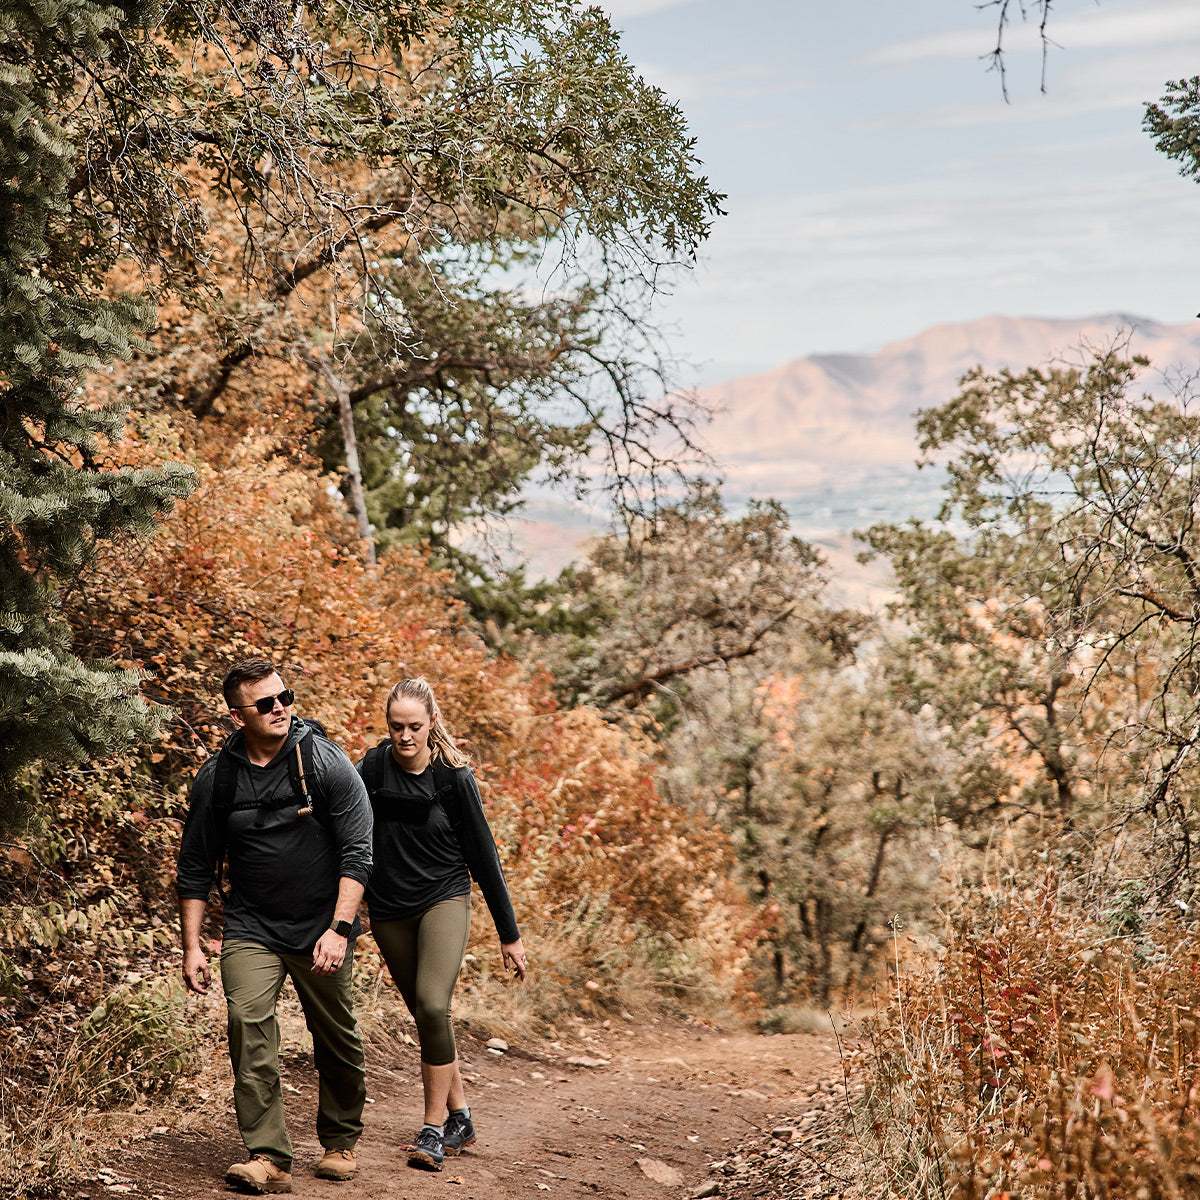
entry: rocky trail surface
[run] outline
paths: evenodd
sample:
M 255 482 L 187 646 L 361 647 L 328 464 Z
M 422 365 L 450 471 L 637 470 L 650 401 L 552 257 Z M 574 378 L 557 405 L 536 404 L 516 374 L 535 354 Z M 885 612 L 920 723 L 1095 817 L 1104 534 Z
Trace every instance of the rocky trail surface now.
M 306 1055 L 287 1055 L 283 1073 L 294 1147 L 293 1194 L 325 1200 L 517 1200 L 592 1197 L 662 1200 L 712 1196 L 783 1199 L 852 1196 L 853 1164 L 842 1134 L 847 1092 L 839 1046 L 833 1035 L 751 1035 L 697 1027 L 615 1022 L 608 1028 L 581 1028 L 570 1041 L 516 1042 L 500 1053 L 466 1033 L 459 1045 L 479 1140 L 435 1173 L 409 1168 L 405 1151 L 422 1118 L 417 1051 L 404 1045 L 369 1056 L 367 1129 L 359 1146 L 359 1175 L 349 1183 L 327 1182 L 312 1174 L 321 1150 L 313 1132 L 317 1082 Z M 202 1112 L 144 1110 L 93 1178 L 57 1195 L 63 1200 L 94 1200 L 121 1195 L 167 1200 L 234 1196 L 223 1181 L 227 1165 L 245 1158 L 230 1109 L 212 1116 L 220 1094 L 215 1090 Z

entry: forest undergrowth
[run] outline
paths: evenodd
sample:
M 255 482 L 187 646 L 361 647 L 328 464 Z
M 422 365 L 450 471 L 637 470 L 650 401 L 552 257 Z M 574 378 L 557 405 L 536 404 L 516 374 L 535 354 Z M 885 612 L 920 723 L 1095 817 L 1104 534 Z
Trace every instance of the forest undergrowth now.
M 1129 913 L 1114 907 L 1106 919 L 1087 919 L 1064 899 L 1061 881 L 1050 871 L 1039 880 L 976 891 L 947 911 L 936 954 L 907 957 L 897 952 L 888 1000 L 864 1026 L 860 1050 L 869 1087 L 853 1122 L 873 1195 L 972 1200 L 1036 1197 L 1178 1199 L 1195 1194 L 1200 1182 L 1200 1036 L 1200 946 L 1184 921 L 1165 920 L 1145 928 L 1128 928 Z
M 67 600 L 81 650 L 147 673 L 146 696 L 170 713 L 161 739 L 113 759 L 31 779 L 49 819 L 6 841 L 0 861 L 0 1056 L 0 1183 L 15 1196 L 71 1174 L 96 1151 L 105 1117 L 195 1089 L 223 1059 L 219 1018 L 200 1020 L 179 983 L 173 866 L 193 771 L 225 736 L 216 687 L 227 662 L 260 649 L 273 654 L 300 695 L 300 712 L 320 717 L 354 759 L 382 735 L 379 702 L 400 674 L 427 674 L 439 689 L 448 723 L 472 754 L 535 968 L 527 987 L 504 986 L 488 922 L 477 920 L 458 999 L 461 1016 L 488 1035 L 553 1034 L 574 1020 L 656 1012 L 782 1029 L 808 998 L 800 986 L 766 1000 L 785 906 L 799 925 L 815 924 L 849 964 L 892 957 L 891 1001 L 862 1032 L 859 1062 L 869 1086 L 854 1128 L 871 1195 L 916 1197 L 1185 1196 L 1195 1180 L 1200 952 L 1191 949 L 1184 920 L 1149 925 L 1133 892 L 1085 905 L 1053 877 L 1012 869 L 1003 886 L 933 884 L 909 897 L 905 918 L 919 945 L 897 931 L 878 953 L 863 932 L 885 903 L 883 850 L 900 837 L 899 792 L 870 777 L 863 829 L 875 832 L 872 876 L 851 838 L 828 839 L 835 798 L 851 794 L 844 737 L 830 746 L 838 771 L 809 758 L 808 732 L 793 721 L 745 780 L 763 817 L 763 781 L 814 792 L 809 826 L 779 826 L 770 890 L 754 897 L 730 835 L 708 814 L 660 791 L 661 754 L 637 723 L 562 702 L 545 671 L 487 649 L 444 573 L 433 570 L 419 548 L 397 548 L 368 570 L 354 551 L 354 533 L 318 471 L 265 432 L 224 444 L 179 421 L 142 423 L 121 450 L 132 465 L 158 454 L 164 436 L 194 463 L 200 485 L 148 543 L 132 540 L 98 557 Z M 935 877 L 937 861 L 972 862 L 971 831 L 924 816 L 913 802 L 909 859 L 891 881 Z M 358 945 L 360 1006 L 368 1038 L 396 1037 L 404 1016 L 368 937 Z M 836 933 L 823 875 L 804 878 L 796 850 L 811 835 L 829 857 L 829 894 L 846 897 Z M 867 1000 L 875 973 L 855 970 L 855 995 L 833 995 L 833 1008 Z M 815 955 L 809 979 L 814 999 L 836 972 Z M 782 886 L 788 861 L 805 889 L 795 901 Z M 273 497 L 269 520 L 256 515 L 264 490 Z M 215 952 L 221 931 L 215 916 L 206 935 Z
M 142 1112 L 154 1104 L 206 1108 L 209 1096 L 224 1096 L 228 1084 L 223 1006 L 190 996 L 182 986 L 174 932 L 166 924 L 163 938 L 128 938 L 129 924 L 143 920 L 133 904 L 93 906 L 92 917 L 104 916 L 93 932 L 82 912 L 51 901 L 42 917 L 33 906 L 7 907 L 3 955 L 10 983 L 0 1030 L 0 1183 L 6 1195 L 19 1196 L 52 1182 L 75 1177 L 106 1150 L 103 1132 L 122 1111 Z M 533 961 L 529 979 L 519 987 L 503 975 L 494 935 L 485 919 L 476 921 L 455 1001 L 456 1018 L 480 1036 L 513 1039 L 556 1036 L 581 1021 L 598 1023 L 621 1016 L 699 1016 L 715 1023 L 738 1024 L 752 996 L 737 998 L 712 969 L 713 947 L 632 922 L 600 900 L 577 905 L 558 919 L 529 921 L 524 928 Z M 368 932 L 356 946 L 356 1006 L 366 1043 L 377 1048 L 416 1033 Z M 219 940 L 208 942 L 215 978 Z
M 354 761 L 383 734 L 383 697 L 400 677 L 426 675 L 475 770 L 534 966 L 529 987 L 505 987 L 488 922 L 478 919 L 465 964 L 461 1011 L 502 1034 L 639 1009 L 783 1029 L 804 1010 L 862 1002 L 892 958 L 885 1002 L 854 1050 L 869 1081 L 855 1127 L 867 1187 L 888 1198 L 1183 1197 L 1198 1191 L 1200 954 L 1192 945 L 1200 662 L 1200 422 L 1191 367 L 1162 389 L 1125 338 L 1042 368 L 967 373 L 956 398 L 916 415 L 921 462 L 945 471 L 944 503 L 934 520 L 882 524 L 857 535 L 892 568 L 896 597 L 885 615 L 843 611 L 828 600 L 825 564 L 771 499 L 728 512 L 694 432 L 705 411 L 676 391 L 651 302 L 697 255 L 726 199 L 705 177 L 682 111 L 639 73 L 600 7 L 559 0 L 204 9 L 67 3 L 14 7 L 0 37 L 0 133 L 13 164 L 0 246 L 0 392 L 5 400 L 0 582 L 0 1192 L 34 1193 L 91 1154 L 97 1118 L 194 1088 L 220 1058 L 220 1019 L 181 990 L 173 871 L 192 778 L 229 732 L 219 682 L 235 660 L 263 654 Z M 511 514 L 534 479 L 615 505 L 615 528 L 556 583 L 535 586 L 464 551 L 459 534 Z M 1199 177 L 1200 84 L 1179 82 L 1144 117 L 1160 150 Z M 360 999 L 369 1036 L 394 1036 L 399 1009 L 368 937 L 358 946 Z M 1027 864 L 992 886 L 978 868 L 989 844 L 1019 825 Z M 1071 885 L 1077 848 L 1113 850 L 1087 897 Z M 556 263 L 554 292 L 527 291 L 533 262 Z M 218 896 L 203 937 L 220 948 Z

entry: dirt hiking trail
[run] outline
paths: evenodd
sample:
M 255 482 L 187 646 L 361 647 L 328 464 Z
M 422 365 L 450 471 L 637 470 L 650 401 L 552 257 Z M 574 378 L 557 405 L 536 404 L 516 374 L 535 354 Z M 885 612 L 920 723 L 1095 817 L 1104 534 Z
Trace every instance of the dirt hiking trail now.
M 345 1184 L 319 1180 L 312 1174 L 321 1152 L 313 1130 L 317 1084 L 308 1055 L 289 1054 L 282 1065 L 289 1124 L 294 1143 L 293 1194 L 318 1200 L 527 1200 L 539 1197 L 619 1197 L 642 1200 L 706 1196 L 817 1197 L 843 1194 L 802 1147 L 838 1136 L 835 1114 L 845 1103 L 839 1046 L 832 1034 L 763 1036 L 682 1025 L 612 1023 L 610 1028 L 580 1029 L 569 1041 L 513 1042 L 499 1055 L 460 1028 L 459 1050 L 479 1140 L 463 1154 L 447 1158 L 440 1173 L 409 1168 L 405 1151 L 422 1120 L 419 1065 L 415 1048 L 369 1051 L 366 1131 L 358 1147 L 358 1178 Z M 214 1119 L 220 1095 L 215 1086 L 205 1112 L 145 1110 L 92 1181 L 60 1195 L 71 1200 L 98 1200 L 120 1194 L 162 1200 L 235 1196 L 223 1181 L 226 1167 L 245 1158 L 230 1106 Z

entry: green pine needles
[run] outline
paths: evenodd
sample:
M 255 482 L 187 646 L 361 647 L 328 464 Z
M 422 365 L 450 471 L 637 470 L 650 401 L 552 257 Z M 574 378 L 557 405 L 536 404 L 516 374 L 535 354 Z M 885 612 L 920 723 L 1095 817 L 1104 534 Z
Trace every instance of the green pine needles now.
M 79 61 L 102 59 L 121 19 L 120 10 L 79 2 L 15 4 L 5 0 L 0 16 L 0 387 L 0 832 L 12 828 L 29 809 L 20 785 L 35 762 L 81 762 L 151 734 L 158 722 L 138 693 L 138 675 L 102 663 L 84 663 L 72 651 L 69 631 L 58 610 L 58 590 L 77 576 L 97 542 L 128 531 L 145 533 L 191 486 L 191 470 L 173 463 L 156 470 L 108 469 L 103 462 L 103 443 L 121 435 L 126 409 L 120 405 L 91 406 L 86 388 L 89 373 L 118 357 L 128 357 L 154 319 L 154 306 L 145 299 L 105 297 L 96 280 L 115 258 L 115 243 L 90 215 L 82 220 L 69 201 L 78 188 L 79 157 L 69 121 Z

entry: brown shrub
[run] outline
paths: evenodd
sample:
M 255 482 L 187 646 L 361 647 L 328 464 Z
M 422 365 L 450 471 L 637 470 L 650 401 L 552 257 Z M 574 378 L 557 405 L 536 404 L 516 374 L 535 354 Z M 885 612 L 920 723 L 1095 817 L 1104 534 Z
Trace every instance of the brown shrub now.
M 860 1130 L 881 1181 L 896 1195 L 939 1197 L 1127 1197 L 1139 1200 L 1196 1195 L 1200 1187 L 1200 1038 L 1200 949 L 1190 931 L 1165 926 L 1137 940 L 1119 936 L 1056 909 L 1054 880 L 1047 880 L 1039 892 L 1014 896 L 988 913 L 968 906 L 949 922 L 941 958 L 895 978 L 889 1005 L 869 1024 L 866 1044 L 870 1085 Z
M 373 570 L 361 562 L 353 533 L 327 482 L 264 435 L 196 459 L 201 484 L 149 540 L 102 552 L 68 602 L 80 654 L 144 670 L 148 698 L 173 710 L 161 742 L 134 748 L 119 761 L 48 773 L 38 784 L 48 822 L 0 858 L 0 1056 L 21 1074 L 0 1080 L 0 1145 L 29 1180 L 43 1138 L 17 1139 L 13 1130 L 51 1129 L 76 1107 L 143 1096 L 151 1068 L 162 1091 L 187 1067 L 186 1056 L 158 1053 L 180 1042 L 162 1031 L 186 1026 L 183 1000 L 146 982 L 178 976 L 173 867 L 192 774 L 227 732 L 219 681 L 231 662 L 254 652 L 270 655 L 300 695 L 300 715 L 317 716 L 355 760 L 382 735 L 385 692 L 401 674 L 425 674 L 433 681 L 450 725 L 472 752 L 535 970 L 524 989 L 504 989 L 490 919 L 477 914 L 463 986 L 464 1005 L 485 1013 L 491 998 L 512 994 L 507 1020 L 524 1027 L 548 1028 L 567 1014 L 616 1010 L 636 980 L 637 1000 L 708 1014 L 744 1001 L 743 967 L 757 932 L 754 910 L 725 877 L 731 860 L 727 840 L 660 796 L 651 783 L 648 748 L 586 711 L 561 711 L 546 679 L 488 651 L 470 631 L 464 608 L 416 548 L 397 549 Z M 161 457 L 170 429 L 146 430 L 121 450 L 130 463 Z M 123 1048 L 100 1086 L 86 1059 L 99 1034 Z M 391 1012 L 400 1004 L 374 964 L 381 1009 Z

